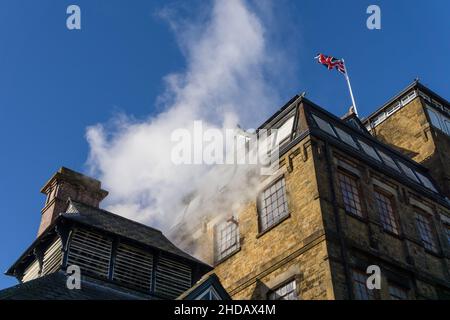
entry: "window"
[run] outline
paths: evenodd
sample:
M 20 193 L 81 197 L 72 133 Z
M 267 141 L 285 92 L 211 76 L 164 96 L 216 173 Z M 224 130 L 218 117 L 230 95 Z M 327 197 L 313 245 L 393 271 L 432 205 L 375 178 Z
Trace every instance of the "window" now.
M 446 224 L 444 226 L 447 238 L 447 240 L 450 247 L 450 225 Z
M 436 242 L 434 236 L 434 234 L 432 230 L 432 224 L 431 217 L 428 215 L 424 213 L 417 213 L 416 216 L 416 222 L 420 237 L 423 244 L 426 249 L 436 252 L 437 250 Z
M 437 101 L 433 99 L 432 98 L 432 103 L 438 108 L 442 110 L 444 109 L 442 104 Z
M 269 293 L 268 298 L 270 300 L 298 300 L 298 296 L 296 290 L 296 284 L 295 280 L 292 280 L 275 289 L 271 292 Z
M 358 149 L 358 147 L 354 140 L 353 140 L 352 136 L 343 130 L 337 127 L 335 127 L 335 129 L 337 132 L 340 139 L 345 143 L 351 146 L 356 149 Z
M 435 127 L 441 130 L 444 130 L 441 124 L 440 118 L 438 114 L 429 107 L 427 107 L 427 111 L 430 118 L 431 124 Z
M 403 288 L 393 284 L 389 283 L 388 287 L 389 293 L 391 300 L 407 300 L 408 298 L 408 293 L 407 289 Z
M 406 175 L 408 177 L 418 183 L 420 183 L 418 179 L 414 173 L 414 171 L 408 166 L 401 162 L 398 162 L 401 168 Z
M 333 136 L 336 137 L 336 135 L 330 123 L 317 116 L 313 114 L 312 115 L 312 116 L 320 129 Z
M 413 100 L 417 95 L 415 91 L 411 91 L 411 92 L 406 95 L 406 96 L 401 99 L 401 102 L 403 106 L 404 106 Z
M 236 251 L 240 246 L 239 240 L 239 236 L 238 223 L 233 218 L 228 221 L 225 221 L 219 224 L 216 228 L 216 236 L 215 234 L 216 242 L 216 261 L 219 261 L 223 259 Z
M 375 118 L 373 122 L 374 126 L 376 126 L 381 123 L 386 119 L 386 115 L 384 112 L 382 113 L 378 116 Z
M 378 152 L 382 159 L 385 164 L 394 169 L 397 171 L 400 171 L 397 165 L 393 159 L 389 156 L 383 152 L 379 150 L 378 151 Z
M 427 101 L 431 102 L 431 100 L 429 96 L 424 93 L 420 91 L 419 90 L 419 95 L 424 99 Z
M 350 213 L 361 217 L 363 216 L 362 209 L 359 192 L 358 183 L 355 177 L 349 175 L 339 171 L 338 178 L 341 191 L 345 208 L 346 211 Z
M 276 145 L 280 145 L 287 140 L 290 136 L 292 132 L 294 121 L 294 116 L 291 116 L 290 118 L 285 121 L 282 125 L 277 128 L 276 139 Z
M 353 275 L 353 288 L 355 299 L 360 300 L 373 300 L 375 299 L 375 295 L 373 290 L 369 290 L 366 283 L 367 279 L 367 275 L 363 272 L 358 270 L 353 270 L 352 277 Z
M 450 119 L 444 115 L 434 110 L 428 105 L 427 106 L 427 112 L 429 116 L 432 125 L 436 128 L 442 131 L 448 135 L 450 135 Z
M 375 196 L 376 202 L 382 225 L 385 230 L 393 233 L 398 235 L 399 233 L 398 226 L 397 222 L 395 218 L 393 206 L 392 196 L 388 196 L 378 191 L 375 191 Z
M 274 225 L 288 215 L 287 199 L 286 195 L 285 186 L 285 181 L 284 177 L 283 177 L 267 188 L 263 191 L 260 197 L 260 215 L 259 213 L 261 231 L 263 231 Z
M 444 119 L 444 123 L 447 131 L 447 134 L 450 135 L 450 120 Z
M 416 173 L 421 181 L 425 186 L 426 187 L 437 193 L 438 192 L 431 181 L 427 177 L 416 171 Z
M 362 148 L 365 153 L 374 159 L 380 162 L 381 162 L 381 160 L 380 158 L 373 147 L 360 140 L 358 140 L 358 141 Z
M 396 112 L 396 111 L 402 107 L 401 103 L 397 103 L 389 107 L 386 111 L 386 115 L 389 116 Z

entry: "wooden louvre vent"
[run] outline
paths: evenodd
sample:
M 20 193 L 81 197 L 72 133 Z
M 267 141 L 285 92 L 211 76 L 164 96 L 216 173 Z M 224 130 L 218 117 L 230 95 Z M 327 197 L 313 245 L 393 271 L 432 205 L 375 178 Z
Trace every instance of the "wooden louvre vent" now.
M 96 233 L 80 229 L 76 229 L 73 233 L 71 237 L 68 256 L 68 265 L 78 265 L 82 271 L 90 272 L 103 277 L 108 277 L 112 245 L 112 240 Z
M 42 274 L 44 275 L 52 273 L 56 271 L 60 268 L 62 261 L 62 242 L 60 238 L 58 236 L 58 238 L 54 240 L 52 244 L 45 250 L 43 260 L 43 267 Z
M 40 276 L 40 267 L 39 262 L 36 258 L 25 270 L 22 278 L 22 282 L 26 282 L 37 278 Z
M 116 253 L 114 266 L 113 279 L 126 285 L 135 287 L 148 292 L 151 290 L 151 286 L 153 269 L 153 255 L 143 250 L 123 244 L 119 244 Z
M 155 293 L 160 296 L 172 299 L 178 297 L 182 293 L 191 287 L 191 268 L 184 264 L 174 260 L 161 256 L 158 261 L 156 273 Z

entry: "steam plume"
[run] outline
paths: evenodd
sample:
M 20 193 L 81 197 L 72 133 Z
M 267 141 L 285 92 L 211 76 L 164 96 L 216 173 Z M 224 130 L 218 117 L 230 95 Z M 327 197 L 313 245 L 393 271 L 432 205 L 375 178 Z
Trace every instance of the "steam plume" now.
M 176 165 L 171 162 L 171 151 L 174 143 L 170 141 L 171 133 L 177 128 L 192 128 L 193 120 L 202 120 L 204 127 L 223 129 L 236 128 L 238 124 L 255 128 L 279 103 L 280 99 L 274 87 L 279 78 L 273 71 L 280 75 L 285 73 L 279 58 L 282 52 L 268 45 L 268 26 L 264 24 L 264 15 L 271 11 L 269 2 L 248 3 L 243 0 L 216 0 L 213 4 L 206 20 L 198 22 L 178 20 L 176 10 L 162 11 L 162 15 L 167 19 L 186 58 L 186 72 L 165 76 L 166 90 L 157 102 L 163 105 L 163 112 L 156 116 L 140 121 L 133 120 L 124 115 L 116 118 L 108 125 L 98 124 L 87 129 L 87 139 L 90 146 L 89 167 L 111 193 L 106 203 L 107 209 L 127 217 L 167 231 L 184 216 L 190 221 L 207 214 L 233 214 L 237 207 L 255 196 L 257 180 L 247 166 Z

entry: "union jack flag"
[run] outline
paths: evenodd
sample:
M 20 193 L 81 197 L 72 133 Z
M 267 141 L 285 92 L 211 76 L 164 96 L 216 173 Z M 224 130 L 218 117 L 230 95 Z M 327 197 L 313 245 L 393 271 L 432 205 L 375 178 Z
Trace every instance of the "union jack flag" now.
M 327 56 L 323 54 L 319 54 L 314 58 L 319 60 L 317 62 L 323 65 L 329 70 L 331 70 L 335 68 L 340 72 L 346 75 L 346 71 L 344 63 L 345 62 L 341 59 L 337 59 L 331 56 Z

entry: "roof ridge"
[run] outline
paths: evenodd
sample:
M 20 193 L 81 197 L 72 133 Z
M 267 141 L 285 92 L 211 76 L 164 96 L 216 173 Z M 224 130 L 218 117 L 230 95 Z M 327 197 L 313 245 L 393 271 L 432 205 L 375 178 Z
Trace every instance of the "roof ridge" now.
M 147 225 L 128 218 L 122 216 L 106 210 L 104 209 L 95 207 L 69 198 L 69 202 L 74 204 L 83 206 L 96 210 L 100 211 L 105 214 L 114 216 L 122 220 L 125 220 L 134 224 L 142 226 L 146 228 L 151 229 L 160 233 L 163 234 L 161 230 L 155 228 Z M 70 214 L 70 212 L 64 212 L 63 214 L 67 213 Z

